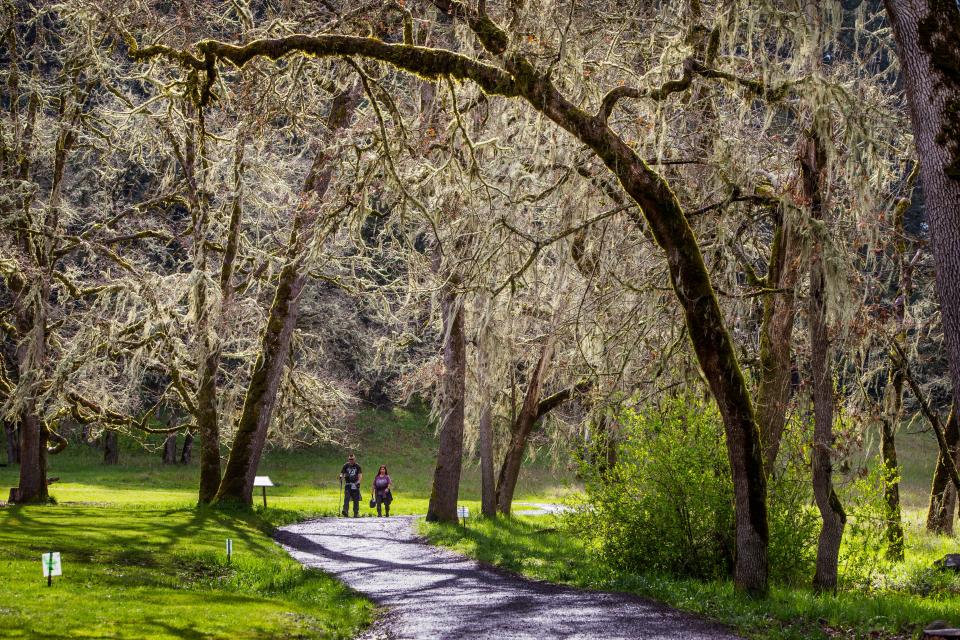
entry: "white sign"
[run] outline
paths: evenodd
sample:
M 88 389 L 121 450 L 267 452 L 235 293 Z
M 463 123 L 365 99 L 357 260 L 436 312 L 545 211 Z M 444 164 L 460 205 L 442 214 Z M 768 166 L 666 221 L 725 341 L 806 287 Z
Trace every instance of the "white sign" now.
M 43 577 L 62 576 L 61 558 L 59 552 L 51 552 L 53 553 L 42 554 Z
M 459 519 L 460 518 L 465 518 L 470 517 L 470 515 L 469 508 L 461 506 L 457 510 Z
M 229 539 L 226 539 L 226 552 L 228 556 L 232 555 L 233 544 L 231 539 L 227 538 Z
M 253 484 L 254 487 L 273 487 L 274 485 L 268 476 L 256 476 Z

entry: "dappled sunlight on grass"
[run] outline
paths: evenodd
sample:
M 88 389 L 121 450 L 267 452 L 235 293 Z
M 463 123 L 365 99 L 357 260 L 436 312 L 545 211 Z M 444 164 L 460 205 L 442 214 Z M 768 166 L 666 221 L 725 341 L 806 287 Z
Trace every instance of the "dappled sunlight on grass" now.
M 133 508 L 124 506 L 62 505 L 3 508 L 0 512 L 0 599 L 3 603 L 0 630 L 2 637 L 107 637 L 126 638 L 159 637 L 251 638 L 275 636 L 320 637 L 350 637 L 356 628 L 370 619 L 372 606 L 324 574 L 303 568 L 287 556 L 264 531 L 270 527 L 253 515 L 224 514 L 210 509 L 155 507 Z M 62 553 L 64 573 L 49 589 L 41 576 L 39 556 L 48 550 Z M 227 564 L 225 539 L 233 539 L 233 559 Z
M 931 568 L 932 561 L 958 546 L 956 539 L 926 534 L 912 528 L 908 533 L 908 560 L 885 573 L 870 592 L 848 591 L 832 596 L 816 596 L 810 589 L 775 586 L 766 600 L 753 600 L 736 593 L 729 581 L 708 582 L 657 575 L 617 574 L 596 561 L 583 542 L 565 531 L 560 517 L 544 516 L 492 520 L 478 519 L 467 527 L 421 523 L 421 531 L 428 539 L 478 559 L 533 578 L 589 588 L 633 592 L 724 622 L 751 638 L 786 640 L 835 637 L 854 638 L 908 638 L 933 620 L 945 620 L 960 626 L 960 577 Z
M 0 637 L 180 638 L 349 637 L 372 618 L 372 605 L 322 573 L 302 568 L 275 544 L 269 534 L 273 526 L 339 513 L 343 501 L 337 476 L 348 449 L 325 447 L 288 452 L 268 450 L 257 473 L 270 476 L 277 486 L 267 489 L 268 509 L 263 509 L 259 491 L 255 492 L 253 512 L 225 512 L 197 507 L 198 465 L 162 465 L 158 454 L 136 450 L 125 444 L 118 466 L 102 465 L 100 450 L 77 445 L 50 459 L 50 475 L 60 478 L 50 489 L 56 505 L 0 508 Z M 433 431 L 418 413 L 401 410 L 391 413 L 364 413 L 359 419 L 357 442 L 353 448 L 366 472 L 360 514 L 375 515 L 366 503 L 374 471 L 379 463 L 388 464 L 396 488 L 392 515 L 426 513 L 435 456 Z M 517 493 L 519 501 L 555 501 L 570 490 L 566 471 L 557 472 L 542 461 L 524 468 Z M 476 464 L 465 465 L 460 502 L 479 514 L 479 470 Z M 49 590 L 41 575 L 40 554 L 50 551 L 62 553 L 64 573 Z M 17 485 L 17 468 L 0 466 L 0 488 Z M 232 538 L 234 555 L 227 565 L 224 539 Z

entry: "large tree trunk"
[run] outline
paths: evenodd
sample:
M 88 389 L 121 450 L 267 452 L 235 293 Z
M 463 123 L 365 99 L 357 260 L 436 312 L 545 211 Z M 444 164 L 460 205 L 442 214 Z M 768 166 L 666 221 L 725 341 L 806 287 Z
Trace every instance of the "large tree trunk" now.
M 295 214 L 285 263 L 280 272 L 276 291 L 261 340 L 260 349 L 247 390 L 234 441 L 216 497 L 216 502 L 252 505 L 253 483 L 260 460 L 275 406 L 278 389 L 284 373 L 296 324 L 301 293 L 306 282 L 305 267 L 309 246 L 320 209 L 320 202 L 326 193 L 333 176 L 336 164 L 324 151 L 317 154 L 305 180 L 301 195 L 302 201 Z M 340 93 L 333 101 L 327 121 L 328 128 L 333 134 L 348 126 L 361 95 L 357 86 Z
M 18 487 L 11 490 L 10 501 L 17 503 L 43 503 L 49 500 L 47 480 L 47 442 L 46 429 L 41 419 L 31 406 L 21 412 L 20 433 L 20 447 L 21 457 Z
M 814 424 L 812 459 L 813 492 L 822 520 L 817 552 L 816 569 L 813 584 L 816 591 L 834 591 L 837 587 L 839 550 L 846 519 L 846 515 L 835 491 L 832 480 L 833 426 L 833 413 L 834 399 L 832 374 L 830 364 L 825 294 L 825 273 L 823 240 L 816 235 L 824 232 L 815 230 L 810 259 L 810 285 L 809 314 Z M 825 153 L 817 131 L 812 131 L 801 144 L 800 155 L 804 194 L 810 203 L 811 217 L 816 225 L 824 220 L 825 208 L 822 196 L 822 188 L 825 170 Z
M 481 513 L 485 516 L 491 518 L 496 517 L 496 495 L 495 484 L 493 432 L 491 403 L 486 397 L 481 410 L 479 421 L 479 440 L 481 475 Z
M 426 517 L 427 521 L 457 522 L 457 503 L 462 464 L 466 362 L 466 349 L 464 313 L 461 301 L 451 292 L 446 292 L 443 302 L 444 325 L 442 398 L 441 423 L 437 459 Z
M 261 340 L 260 350 L 254 366 L 234 440 L 216 499 L 220 503 L 236 503 L 248 506 L 252 504 L 253 483 L 262 453 L 295 328 L 300 296 L 306 277 L 302 270 L 301 260 L 298 256 L 286 264 L 281 271 L 274 299 Z
M 11 465 L 15 465 L 20 463 L 20 449 L 19 430 L 16 424 L 12 422 L 4 422 L 4 428 L 7 446 L 7 462 Z
M 500 513 L 509 516 L 522 463 L 525 456 L 528 439 L 537 420 L 541 417 L 538 411 L 542 393 L 545 375 L 552 359 L 556 336 L 552 333 L 545 338 L 539 359 L 530 376 L 523 402 L 520 411 L 511 427 L 511 441 L 507 449 L 499 474 L 496 490 L 497 507 Z
M 17 361 L 19 373 L 19 384 L 27 385 L 28 396 L 20 413 L 20 456 L 19 481 L 17 489 L 11 491 L 11 502 L 24 503 L 36 503 L 45 502 L 49 499 L 47 481 L 47 430 L 35 401 L 35 390 L 37 374 L 42 368 L 46 356 L 47 338 L 45 328 L 47 316 L 43 312 L 43 301 L 47 300 L 48 287 L 43 286 L 38 296 L 42 300 L 27 302 L 29 306 L 18 315 L 18 327 L 23 338 L 17 348 Z
M 784 211 L 778 210 L 768 270 L 765 280 L 766 286 L 779 292 L 764 297 L 763 314 L 760 330 L 759 369 L 759 380 L 757 400 L 757 417 L 764 449 L 764 469 L 770 474 L 777 458 L 787 420 L 787 412 L 790 398 L 792 366 L 791 349 L 795 313 L 796 297 L 794 290 L 800 273 L 800 262 L 802 243 L 795 230 L 795 226 L 785 219 Z
M 198 335 L 202 336 L 199 379 L 196 407 L 197 432 L 200 438 L 200 468 L 199 501 L 208 504 L 215 499 L 221 480 L 219 417 L 217 405 L 217 378 L 220 368 L 222 339 L 217 335 L 210 335 L 209 312 L 203 309 L 198 315 Z M 241 132 L 236 141 L 233 171 L 234 189 L 226 242 L 219 278 L 221 297 L 219 320 L 221 331 L 225 331 L 233 310 L 234 287 L 233 278 L 240 237 L 243 210 L 242 205 L 243 164 L 245 137 Z M 190 455 L 185 444 L 183 463 L 189 461 Z M 189 441 L 192 446 L 192 434 L 188 434 Z M 202 298 L 205 306 L 205 287 Z
M 214 500 L 221 482 L 221 460 L 220 453 L 219 420 L 216 396 L 217 392 L 216 377 L 219 370 L 220 352 L 219 346 L 214 344 L 207 325 L 208 311 L 202 311 L 198 331 L 203 331 L 199 338 L 203 343 L 199 351 L 200 367 L 198 374 L 198 386 L 196 398 L 196 415 L 197 431 L 200 442 L 199 465 L 200 469 L 199 492 L 198 498 L 200 503 L 207 504 Z
M 949 471 L 941 451 L 938 455 L 937 463 L 933 478 L 926 524 L 926 529 L 932 533 L 943 534 L 952 533 L 955 504 L 956 489 L 951 482 Z M 948 446 L 948 450 L 952 452 L 955 466 L 960 466 L 960 422 L 955 406 L 950 415 L 945 432 L 945 438 Z
M 884 0 L 896 40 L 911 113 L 913 131 L 921 164 L 920 173 L 924 191 L 925 216 L 929 224 L 931 245 L 936 269 L 936 281 L 946 348 L 955 398 L 960 391 L 960 75 L 957 62 L 960 58 L 960 9 L 954 0 Z

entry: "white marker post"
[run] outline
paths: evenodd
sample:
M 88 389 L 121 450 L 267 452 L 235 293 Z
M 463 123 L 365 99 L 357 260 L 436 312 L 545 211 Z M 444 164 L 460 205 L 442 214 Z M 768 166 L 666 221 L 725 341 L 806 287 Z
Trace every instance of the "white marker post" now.
M 466 524 L 466 518 L 470 517 L 469 508 L 464 506 L 459 506 L 457 510 L 458 517 L 462 519 L 462 524 L 465 528 Z
M 42 554 L 43 575 L 48 578 L 48 587 L 52 586 L 52 576 L 62 576 L 61 556 L 59 552 L 50 552 L 52 553 Z
M 229 565 L 231 563 L 231 559 L 233 546 L 232 539 L 227 538 L 226 541 L 226 547 L 227 561 Z

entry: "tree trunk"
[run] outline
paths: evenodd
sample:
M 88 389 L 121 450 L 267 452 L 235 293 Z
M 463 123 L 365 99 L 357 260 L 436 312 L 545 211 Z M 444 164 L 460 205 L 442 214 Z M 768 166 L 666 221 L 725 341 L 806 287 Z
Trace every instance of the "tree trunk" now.
M 750 395 L 696 238 L 675 196 L 662 176 L 652 171 L 634 151 L 606 126 L 598 130 L 598 124 L 581 122 L 575 111 L 548 106 L 542 111 L 586 142 L 620 180 L 624 189 L 641 208 L 647 225 L 634 214 L 635 222 L 642 227 L 648 225 L 658 244 L 665 252 L 673 288 L 684 313 L 685 323 L 698 360 L 723 419 L 734 490 L 736 527 L 736 563 L 734 581 L 737 588 L 752 595 L 765 595 L 768 589 L 768 544 L 767 495 L 761 439 Z
M 886 506 L 886 534 L 888 542 L 887 557 L 894 561 L 902 561 L 904 557 L 904 538 L 900 500 L 899 481 L 900 471 L 895 444 L 895 427 L 896 423 L 894 417 L 899 418 L 900 414 L 899 410 L 895 413 L 890 413 L 881 420 L 881 454 L 884 471 L 884 494 Z M 893 391 L 902 398 L 902 372 L 899 376 L 900 381 L 898 390 Z M 896 377 L 898 372 L 893 372 Z
M 219 419 L 217 404 L 217 378 L 220 368 L 222 342 L 218 335 L 210 335 L 209 314 L 205 309 L 198 313 L 198 334 L 203 337 L 196 407 L 197 432 L 200 438 L 200 469 L 199 502 L 210 503 L 215 499 L 221 482 L 221 469 Z M 225 331 L 232 313 L 234 290 L 233 278 L 240 237 L 243 210 L 242 205 L 243 164 L 245 137 L 241 132 L 236 140 L 233 170 L 234 190 L 225 248 L 221 266 L 219 282 L 221 295 L 220 314 L 220 331 Z M 182 463 L 188 462 L 192 452 L 185 448 Z M 206 295 L 204 286 L 197 294 L 204 304 Z M 190 433 L 190 445 L 193 438 Z
M 16 465 L 20 463 L 20 447 L 19 430 L 16 424 L 11 422 L 5 422 L 4 425 L 7 447 L 7 462 L 11 465 Z
M 110 430 L 104 432 L 103 437 L 103 446 L 104 452 L 103 463 L 107 465 L 116 465 L 119 461 L 119 454 L 118 437 L 117 432 Z
M 944 337 L 955 398 L 960 391 L 960 73 L 957 62 L 960 58 L 960 9 L 954 0 L 884 0 L 897 46 L 911 114 L 913 133 L 921 163 L 920 174 L 924 191 L 925 215 L 929 225 Z
M 617 441 L 614 428 L 615 422 L 607 415 L 603 413 L 596 422 L 596 436 L 598 443 L 594 450 L 592 455 L 596 461 L 598 473 L 603 474 L 615 467 L 617 462 Z
M 757 402 L 757 417 L 764 449 L 764 467 L 768 475 L 772 472 L 779 450 L 787 420 L 787 411 L 790 397 L 792 364 L 791 349 L 795 313 L 796 297 L 794 290 L 800 273 L 801 242 L 792 223 L 784 219 L 784 213 L 781 208 L 777 213 L 777 217 L 767 274 L 765 281 L 766 286 L 781 291 L 764 297 L 763 316 L 760 329 L 759 368 L 759 380 Z
M 932 533 L 945 534 L 952 532 L 954 508 L 950 503 L 955 502 L 956 490 L 951 481 L 948 469 L 942 451 L 938 455 L 937 463 L 933 478 L 926 524 L 926 529 Z M 945 437 L 949 451 L 953 452 L 953 457 L 956 465 L 960 467 L 960 422 L 955 406 L 950 415 L 945 432 Z M 951 501 L 951 493 L 955 499 Z
M 171 433 L 165 437 L 162 459 L 162 464 L 166 465 L 169 464 L 175 464 L 177 460 L 177 433 Z
M 457 504 L 462 464 L 466 363 L 466 349 L 464 313 L 461 301 L 451 292 L 446 292 L 443 302 L 444 324 L 442 399 L 441 424 L 437 460 L 426 518 L 430 522 L 440 521 L 457 522 Z
M 512 434 L 499 475 L 496 490 L 497 507 L 499 512 L 509 516 L 522 463 L 525 456 L 528 439 L 537 420 L 541 417 L 538 411 L 546 373 L 553 356 L 555 341 L 555 334 L 551 333 L 545 340 L 536 366 L 531 374 L 520 412 L 511 428 Z
M 300 295 L 306 280 L 299 257 L 287 263 L 281 270 L 274 299 L 261 340 L 260 350 L 254 365 L 234 441 L 216 497 L 217 503 L 235 503 L 248 506 L 252 505 L 253 483 L 262 453 L 295 328 Z
M 190 463 L 192 458 L 192 453 L 194 438 L 192 431 L 187 430 L 185 434 L 183 446 L 181 452 L 180 463 L 185 465 Z
M 886 533 L 888 541 L 887 557 L 898 562 L 904 560 L 904 537 L 899 485 L 900 472 L 895 441 L 896 430 L 902 416 L 904 382 L 907 363 L 890 353 L 890 380 L 885 393 L 884 414 L 881 420 L 881 459 L 884 475 L 884 491 L 886 507 Z M 898 288 L 894 312 L 896 331 L 894 338 L 900 353 L 906 354 L 907 329 L 905 323 L 907 307 L 912 296 L 912 265 L 906 257 L 906 239 L 904 225 L 904 215 L 909 204 L 909 199 L 905 199 L 897 204 L 895 211 L 895 237 L 894 245 L 898 276 Z
M 47 481 L 47 433 L 45 425 L 36 405 L 34 390 L 37 374 L 42 368 L 46 353 L 46 315 L 43 311 L 43 300 L 47 300 L 49 291 L 47 286 L 42 286 L 40 295 L 42 300 L 34 302 L 18 316 L 20 332 L 23 338 L 17 348 L 17 361 L 19 373 L 19 383 L 28 385 L 28 397 L 20 414 L 20 463 L 18 488 L 11 492 L 12 503 L 43 503 L 49 500 Z
M 265 443 L 296 324 L 301 293 L 306 282 L 305 264 L 320 205 L 332 179 L 336 163 L 322 150 L 317 154 L 305 179 L 301 195 L 302 201 L 295 213 L 285 263 L 280 272 L 277 287 L 261 340 L 260 350 L 254 365 L 227 465 L 216 496 L 216 502 L 252 505 L 253 483 Z M 328 129 L 333 133 L 348 126 L 361 95 L 357 86 L 340 93 L 334 100 L 327 121 Z
M 198 330 L 202 332 L 199 338 L 203 343 L 200 349 L 200 369 L 197 374 L 199 383 L 196 398 L 196 415 L 197 431 L 200 442 L 199 468 L 200 474 L 198 497 L 199 503 L 210 504 L 215 498 L 221 483 L 221 460 L 220 453 L 219 420 L 216 396 L 217 392 L 216 377 L 219 370 L 220 352 L 219 346 L 213 343 L 214 339 L 209 334 L 210 329 L 207 325 L 208 311 L 201 311 Z
M 943 534 L 949 536 L 954 536 L 954 521 L 957 511 L 958 494 L 956 488 L 951 484 L 948 485 L 943 503 L 943 515 L 944 523 Z M 960 463 L 960 455 L 954 462 Z
M 833 407 L 834 403 L 833 383 L 830 365 L 825 293 L 826 268 L 824 264 L 823 241 L 815 228 L 810 260 L 810 284 L 809 317 L 811 348 L 811 362 L 814 417 L 814 431 L 812 455 L 812 477 L 814 497 L 822 518 L 822 526 L 819 538 L 813 587 L 818 592 L 834 592 L 837 586 L 839 552 L 846 516 L 832 484 Z M 825 154 L 817 131 L 812 131 L 801 144 L 800 155 L 804 194 L 810 203 L 811 217 L 816 225 L 824 220 L 825 207 L 822 197 L 822 187 L 825 169 Z
M 481 468 L 481 511 L 484 516 L 492 518 L 496 516 L 496 501 L 493 436 L 492 411 L 489 399 L 485 398 L 479 421 L 479 441 Z
M 47 480 L 47 443 L 46 430 L 41 420 L 31 406 L 21 412 L 20 433 L 20 451 L 21 455 L 19 481 L 17 488 L 11 490 L 10 497 L 10 502 L 21 503 L 43 503 L 49 500 Z

